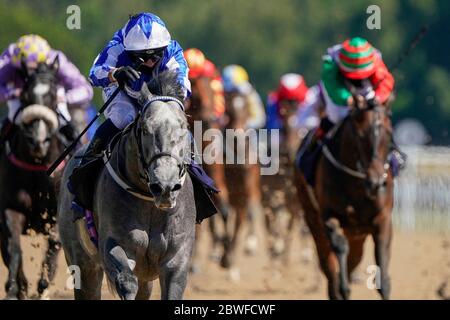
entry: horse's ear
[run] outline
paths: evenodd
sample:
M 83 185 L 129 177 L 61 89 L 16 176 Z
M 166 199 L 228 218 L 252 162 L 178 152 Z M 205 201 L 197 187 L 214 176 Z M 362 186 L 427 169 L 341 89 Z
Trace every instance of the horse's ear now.
M 55 58 L 51 64 L 50 66 L 52 70 L 56 72 L 58 71 L 60 66 L 59 55 L 57 54 Z

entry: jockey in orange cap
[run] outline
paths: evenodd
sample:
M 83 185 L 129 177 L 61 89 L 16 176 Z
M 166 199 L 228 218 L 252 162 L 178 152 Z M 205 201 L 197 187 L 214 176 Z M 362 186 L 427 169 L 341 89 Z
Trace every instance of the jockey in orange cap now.
M 225 110 L 225 106 L 223 90 L 222 79 L 220 73 L 212 62 L 206 58 L 202 51 L 195 48 L 191 48 L 184 51 L 184 56 L 188 64 L 189 69 L 189 73 L 188 75 L 190 80 L 194 80 L 201 77 L 205 77 L 211 79 L 210 85 L 214 93 L 213 102 L 214 116 L 213 114 L 215 120 L 220 119 L 223 115 Z

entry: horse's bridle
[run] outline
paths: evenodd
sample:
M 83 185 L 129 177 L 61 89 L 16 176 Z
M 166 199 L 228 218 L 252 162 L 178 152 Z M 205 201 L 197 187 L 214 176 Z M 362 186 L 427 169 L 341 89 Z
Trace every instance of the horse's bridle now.
M 37 81 L 37 79 L 40 79 L 45 80 L 51 83 L 57 84 L 57 79 L 55 75 L 50 72 L 44 71 L 43 73 L 42 71 L 38 69 L 30 75 L 24 74 L 24 78 L 25 86 L 29 85 L 32 81 Z M 29 101 L 27 100 L 30 99 L 26 96 L 27 92 L 23 91 L 22 90 L 21 101 L 22 105 L 26 105 Z M 39 96 L 39 101 L 35 101 L 35 103 L 39 104 L 44 105 L 43 96 Z M 55 101 L 55 105 L 53 106 L 49 106 L 52 110 L 56 110 L 56 98 Z
M 146 185 L 150 185 L 150 178 L 148 174 L 149 169 L 153 162 L 160 158 L 165 157 L 170 157 L 175 159 L 177 163 L 179 170 L 179 177 L 183 182 L 185 177 L 186 171 L 186 165 L 183 160 L 183 159 L 169 151 L 162 151 L 154 155 L 147 161 L 144 156 L 145 152 L 144 154 L 142 139 L 142 130 L 139 124 L 140 119 L 152 102 L 159 101 L 167 102 L 168 101 L 175 101 L 184 113 L 184 107 L 182 103 L 177 99 L 172 97 L 166 96 L 155 96 L 147 101 L 146 105 L 142 108 L 136 118 L 133 126 L 134 128 L 133 132 L 137 143 L 138 152 L 139 158 L 139 162 L 142 169 L 142 172 L 139 173 L 140 178 Z
M 380 142 L 380 133 L 382 128 L 386 130 L 392 138 L 392 130 L 383 126 L 381 119 L 381 112 L 389 113 L 386 107 L 377 105 L 377 106 L 368 105 L 367 107 L 354 109 L 351 114 L 346 117 L 343 121 L 349 121 L 352 129 L 356 137 L 360 137 L 353 120 L 353 116 L 363 112 L 374 111 L 375 113 L 375 121 L 371 126 L 371 130 L 373 137 L 373 146 L 371 158 L 363 165 L 359 165 L 356 170 L 348 167 L 335 158 L 325 143 L 322 147 L 322 152 L 326 158 L 334 167 L 350 176 L 363 180 L 368 179 L 368 174 L 362 171 L 363 168 L 367 168 L 368 166 L 373 160 L 378 158 L 377 150 Z M 378 185 L 381 186 L 385 184 L 388 176 L 388 171 L 390 167 L 389 162 L 386 160 L 383 166 L 384 170 L 383 174 L 378 180 Z M 360 160 L 366 159 L 365 158 L 360 139 L 356 139 L 356 144 Z

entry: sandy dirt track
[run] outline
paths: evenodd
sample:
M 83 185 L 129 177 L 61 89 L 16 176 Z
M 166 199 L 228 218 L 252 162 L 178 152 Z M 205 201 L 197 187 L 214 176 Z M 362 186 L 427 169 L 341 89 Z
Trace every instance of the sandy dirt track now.
M 246 256 L 241 248 L 237 263 L 240 270 L 240 281 L 236 282 L 230 281 L 229 273 L 208 257 L 209 235 L 204 231 L 201 236 L 201 273 L 190 276 L 185 294 L 186 299 L 327 299 L 325 277 L 318 271 L 315 253 L 312 249 L 312 241 L 309 237 L 305 238 L 295 237 L 289 264 L 285 265 L 271 261 L 265 250 L 264 234 L 261 223 L 258 229 L 259 245 L 257 253 L 253 256 Z M 391 299 L 439 299 L 437 292 L 442 283 L 450 278 L 450 233 L 425 232 L 417 233 L 401 233 L 397 231 L 394 235 L 391 265 L 392 291 Z M 36 286 L 43 250 L 41 237 L 22 237 L 23 244 L 25 272 L 30 282 L 29 293 L 32 299 L 36 292 Z M 352 284 L 351 299 L 379 299 L 376 290 L 369 290 L 365 284 L 369 275 L 366 271 L 368 266 L 374 264 L 372 239 L 368 239 L 365 245 L 365 255 L 357 273 L 357 282 Z M 55 282 L 50 291 L 49 299 L 73 299 L 73 292 L 65 287 L 68 276 L 62 251 L 58 259 L 60 263 Z M 3 262 L 0 266 L 0 298 L 5 297 L 4 286 L 6 278 L 6 269 Z M 152 299 L 160 298 L 159 283 L 155 281 Z M 109 293 L 104 282 L 103 299 L 118 299 Z M 204 222 L 201 227 L 206 232 L 207 226 Z

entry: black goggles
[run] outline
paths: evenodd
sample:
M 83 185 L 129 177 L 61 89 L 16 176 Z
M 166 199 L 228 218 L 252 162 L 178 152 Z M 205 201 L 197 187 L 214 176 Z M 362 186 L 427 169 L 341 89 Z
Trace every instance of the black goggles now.
M 164 52 L 165 48 L 161 48 L 157 49 L 153 49 L 136 51 L 127 51 L 128 54 L 131 60 L 136 62 L 138 61 L 142 61 L 146 62 L 150 60 L 154 63 L 155 63 L 162 59 Z

